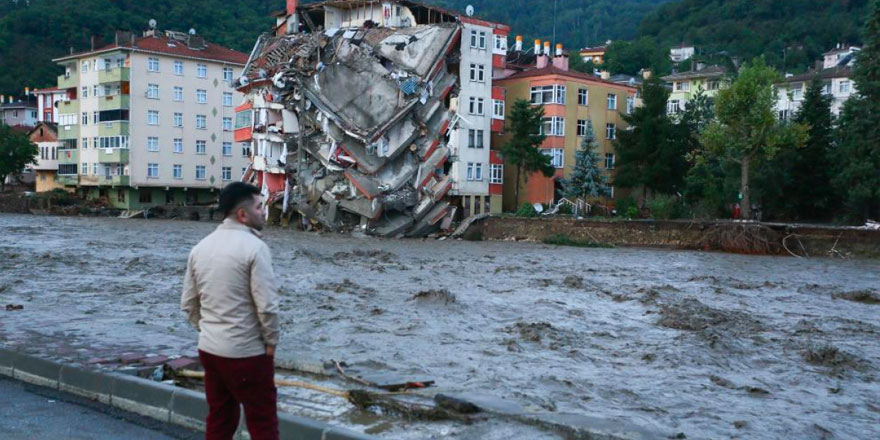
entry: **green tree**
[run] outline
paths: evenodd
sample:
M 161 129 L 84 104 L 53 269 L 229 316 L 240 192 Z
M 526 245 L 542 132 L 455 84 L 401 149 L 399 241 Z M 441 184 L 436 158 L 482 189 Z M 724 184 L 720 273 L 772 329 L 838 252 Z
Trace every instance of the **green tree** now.
M 792 215 L 799 220 L 824 218 L 831 205 L 834 195 L 831 184 L 831 174 L 828 166 L 832 151 L 832 132 L 831 97 L 824 94 L 822 81 L 817 77 L 810 84 L 804 97 L 804 101 L 793 121 L 808 127 L 807 138 L 804 147 L 790 151 L 783 156 L 790 159 L 790 187 L 783 186 L 785 195 L 788 199 L 788 206 Z
M 839 142 L 839 158 L 844 162 L 833 180 L 839 192 L 845 194 L 844 201 L 848 217 L 862 221 L 868 218 L 880 216 L 880 165 L 880 86 L 880 0 L 873 0 L 872 11 L 864 30 L 864 46 L 857 56 L 853 76 L 858 94 L 850 98 L 845 104 L 841 115 L 837 134 Z
M 643 190 L 643 198 L 647 198 L 649 190 L 664 193 L 674 193 L 681 188 L 687 167 L 683 145 L 675 140 L 676 127 L 666 114 L 666 104 L 670 92 L 658 76 L 654 75 L 643 83 L 641 90 L 643 105 L 637 108 L 629 115 L 623 115 L 623 119 L 630 125 L 628 129 L 618 131 L 615 149 L 617 153 L 615 185 L 624 188 L 633 188 L 641 186 Z
M 781 124 L 776 120 L 774 111 L 775 95 L 774 84 L 782 79 L 773 68 L 767 66 L 761 57 L 744 66 L 739 75 L 729 88 L 719 91 L 716 101 L 716 111 L 717 119 L 706 128 L 701 140 L 710 153 L 738 164 L 740 168 L 740 189 L 743 211 L 749 212 L 751 201 L 749 181 L 752 163 L 756 160 L 772 157 L 782 148 L 802 146 L 806 139 L 806 128 L 798 124 Z
M 598 145 L 595 138 L 591 120 L 586 120 L 586 132 L 581 142 L 580 150 L 575 153 L 575 164 L 569 179 L 562 181 L 564 196 L 572 198 L 600 197 L 610 195 L 607 185 L 607 177 L 599 166 L 601 159 L 597 151 Z
M 19 178 L 26 165 L 33 165 L 37 164 L 36 157 L 39 151 L 36 145 L 30 142 L 27 136 L 21 133 L 15 131 L 10 127 L 4 124 L 0 124 L 0 190 L 5 191 L 5 184 L 7 177 Z
M 550 157 L 542 153 L 538 148 L 547 136 L 541 132 L 544 113 L 544 106 L 532 106 L 528 100 L 518 99 L 514 103 L 509 120 L 510 124 L 508 129 L 512 135 L 511 139 L 502 146 L 501 154 L 506 163 L 516 169 L 515 187 L 514 191 L 516 204 L 519 205 L 519 191 L 521 183 L 521 176 L 536 172 L 540 172 L 548 178 L 554 175 L 556 169 L 552 166 Z
M 643 37 L 633 41 L 615 41 L 607 47 L 604 60 L 604 66 L 612 74 L 622 73 L 632 75 L 638 75 L 641 69 L 650 68 L 655 75 L 662 75 L 671 72 L 672 63 L 669 57 L 668 49 L 662 47 L 652 38 Z

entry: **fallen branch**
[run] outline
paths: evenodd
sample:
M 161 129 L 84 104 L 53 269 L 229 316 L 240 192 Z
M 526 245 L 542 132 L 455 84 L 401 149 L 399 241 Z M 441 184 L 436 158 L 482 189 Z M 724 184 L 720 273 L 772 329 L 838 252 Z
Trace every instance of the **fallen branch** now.
M 787 245 L 787 239 L 795 235 L 795 234 L 792 233 L 783 238 L 782 243 L 783 246 L 786 251 L 791 255 L 797 258 L 804 258 L 801 256 L 796 254 L 789 249 Z

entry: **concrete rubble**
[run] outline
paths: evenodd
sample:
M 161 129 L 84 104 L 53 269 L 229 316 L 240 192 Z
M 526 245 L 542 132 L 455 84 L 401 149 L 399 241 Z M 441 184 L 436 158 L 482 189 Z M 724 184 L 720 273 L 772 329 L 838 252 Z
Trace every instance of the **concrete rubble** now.
M 279 206 L 283 214 L 299 213 L 302 217 L 329 230 L 348 230 L 359 227 L 369 234 L 384 236 L 424 236 L 450 226 L 456 211 L 446 198 L 454 183 L 449 173 L 448 135 L 460 118 L 456 115 L 458 78 L 450 64 L 457 63 L 457 49 L 462 24 L 451 21 L 397 28 L 366 26 L 260 36 L 241 77 L 236 80 L 236 87 L 247 94 L 246 103 L 237 108 L 236 141 L 253 143 L 253 163 L 244 178 L 261 186 L 266 204 Z

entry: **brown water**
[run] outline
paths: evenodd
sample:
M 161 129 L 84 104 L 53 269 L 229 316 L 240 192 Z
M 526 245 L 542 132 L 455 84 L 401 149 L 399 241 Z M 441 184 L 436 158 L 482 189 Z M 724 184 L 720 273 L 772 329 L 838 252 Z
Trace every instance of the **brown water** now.
M 880 295 L 880 262 L 869 260 L 803 259 L 641 249 L 580 249 L 530 243 L 417 240 L 400 241 L 332 235 L 322 236 L 275 229 L 266 233 L 282 288 L 283 357 L 345 361 L 352 369 L 432 378 L 444 392 L 464 391 L 494 396 L 544 414 L 578 414 L 634 424 L 664 436 L 681 432 L 689 438 L 880 438 L 880 343 L 880 305 L 870 303 Z M 196 335 L 178 310 L 181 281 L 189 248 L 216 226 L 210 223 L 0 215 L 0 304 L 24 304 L 24 311 L 7 312 L 0 307 L 0 343 L 48 347 L 59 357 L 78 359 L 107 348 L 134 347 L 161 353 L 194 351 Z M 542 430 L 498 422 L 462 428 L 452 423 L 425 424 L 387 423 L 378 428 L 373 418 L 369 429 L 393 438 L 539 438 Z M 327 412 L 327 418 L 358 419 L 345 410 Z

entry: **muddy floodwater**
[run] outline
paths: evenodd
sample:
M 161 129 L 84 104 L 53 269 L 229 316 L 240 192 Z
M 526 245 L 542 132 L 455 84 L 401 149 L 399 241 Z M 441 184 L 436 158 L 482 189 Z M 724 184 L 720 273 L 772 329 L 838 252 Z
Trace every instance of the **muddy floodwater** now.
M 750 438 L 857 439 L 880 438 L 880 265 L 877 260 L 803 259 L 644 249 L 584 249 L 528 243 L 374 239 L 270 229 L 265 234 L 280 282 L 283 335 L 279 352 L 294 358 L 342 361 L 354 370 L 435 380 L 438 391 L 485 394 L 542 414 L 578 414 L 641 427 L 662 437 L 682 433 L 688 438 Z M 0 344 L 49 348 L 71 358 L 109 347 L 146 347 L 152 350 L 194 350 L 196 335 L 179 311 L 181 279 L 189 249 L 217 225 L 205 222 L 193 222 L 0 215 Z M 445 422 L 442 429 L 391 424 L 379 435 L 396 438 L 539 438 L 534 428 L 464 427 Z M 23 310 L 4 311 L 4 304 L 23 304 Z

